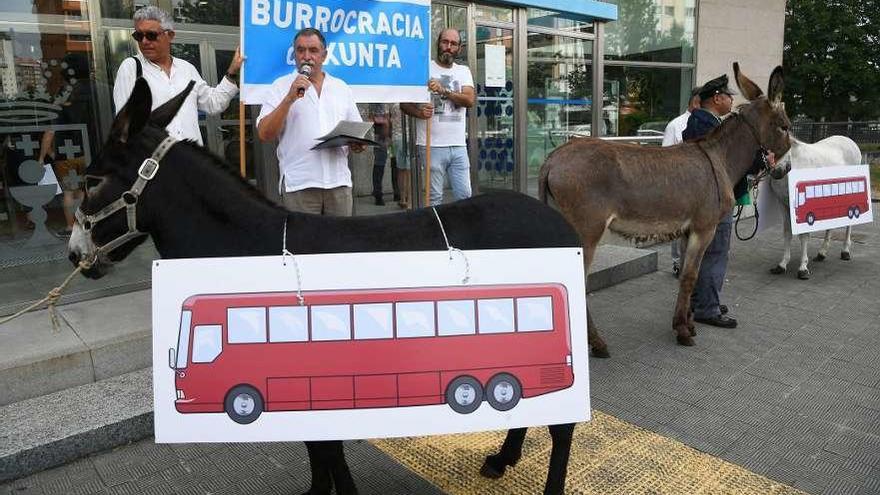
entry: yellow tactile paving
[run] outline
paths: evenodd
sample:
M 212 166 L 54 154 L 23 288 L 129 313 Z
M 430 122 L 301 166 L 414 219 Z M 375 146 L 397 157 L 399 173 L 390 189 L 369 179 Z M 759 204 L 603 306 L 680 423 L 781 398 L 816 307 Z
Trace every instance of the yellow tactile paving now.
M 689 447 L 684 444 L 638 427 L 598 411 L 593 411 L 593 421 L 576 426 L 565 492 L 569 494 L 624 495 L 636 494 L 677 495 L 753 494 L 758 495 L 783 494 L 799 494 L 803 492 Z M 372 442 L 398 461 L 451 495 L 534 494 L 542 492 L 551 444 L 547 428 L 532 428 L 527 436 L 521 461 L 500 480 L 488 480 L 478 475 L 485 455 L 496 452 L 503 440 L 505 432 L 497 432 L 383 440 Z

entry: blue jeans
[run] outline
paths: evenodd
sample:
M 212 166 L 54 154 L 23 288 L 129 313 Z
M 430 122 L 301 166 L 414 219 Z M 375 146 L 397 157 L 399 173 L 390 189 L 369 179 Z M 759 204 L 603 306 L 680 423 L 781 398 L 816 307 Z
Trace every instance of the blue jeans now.
M 443 191 L 447 175 L 452 189 L 453 199 L 457 201 L 471 196 L 470 168 L 466 146 L 438 147 L 431 146 L 431 153 L 430 184 L 431 182 L 430 199 L 431 206 L 441 204 L 443 200 Z M 418 150 L 421 165 L 426 163 L 426 147 L 419 145 Z
M 702 260 L 694 291 L 691 299 L 691 303 L 695 318 L 712 318 L 720 315 L 720 293 L 722 289 L 727 267 L 732 225 L 732 215 L 727 215 L 718 225 L 713 239 L 707 248 Z

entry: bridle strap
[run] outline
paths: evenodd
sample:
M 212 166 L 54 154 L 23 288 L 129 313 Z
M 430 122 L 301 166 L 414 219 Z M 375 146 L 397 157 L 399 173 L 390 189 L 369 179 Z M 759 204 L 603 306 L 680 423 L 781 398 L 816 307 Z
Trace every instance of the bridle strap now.
M 75 213 L 75 217 L 86 233 L 91 237 L 91 232 L 96 224 L 120 210 L 125 208 L 128 231 L 96 249 L 95 257 L 106 254 L 132 239 L 147 235 L 137 229 L 136 214 L 136 207 L 140 195 L 150 180 L 155 177 L 159 169 L 159 163 L 178 140 L 168 135 L 156 148 L 151 155 L 143 161 L 138 170 L 138 176 L 131 188 L 127 191 L 123 192 L 119 198 L 92 215 L 85 215 L 80 207 Z

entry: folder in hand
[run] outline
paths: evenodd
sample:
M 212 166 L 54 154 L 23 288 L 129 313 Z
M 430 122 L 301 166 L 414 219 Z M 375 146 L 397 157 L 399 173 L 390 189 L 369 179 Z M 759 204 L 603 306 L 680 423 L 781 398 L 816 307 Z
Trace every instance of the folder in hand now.
M 373 122 L 340 121 L 331 132 L 321 137 L 317 138 L 319 142 L 310 149 L 317 150 L 357 144 L 361 144 L 367 146 L 381 146 L 378 142 L 365 138 L 366 134 L 373 126 Z

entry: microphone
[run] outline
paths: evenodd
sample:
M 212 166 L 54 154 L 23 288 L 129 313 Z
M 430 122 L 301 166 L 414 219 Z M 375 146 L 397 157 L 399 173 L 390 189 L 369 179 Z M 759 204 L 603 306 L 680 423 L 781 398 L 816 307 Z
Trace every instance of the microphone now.
M 299 68 L 298 73 L 305 76 L 309 78 L 312 72 L 312 68 L 311 64 L 302 64 Z M 305 90 L 303 87 L 298 90 L 298 97 L 303 97 Z

